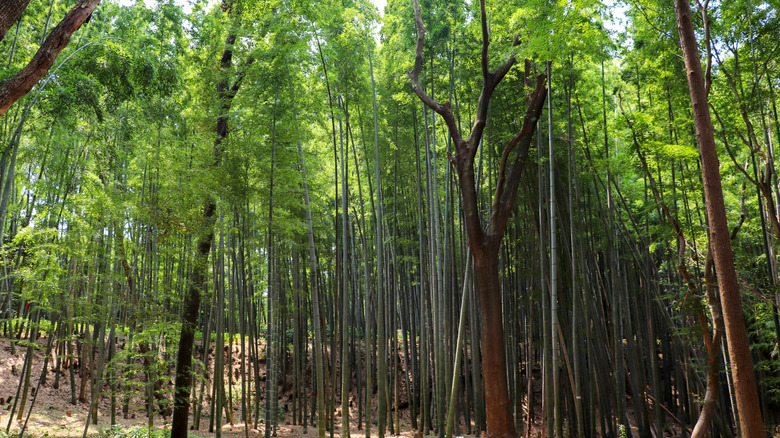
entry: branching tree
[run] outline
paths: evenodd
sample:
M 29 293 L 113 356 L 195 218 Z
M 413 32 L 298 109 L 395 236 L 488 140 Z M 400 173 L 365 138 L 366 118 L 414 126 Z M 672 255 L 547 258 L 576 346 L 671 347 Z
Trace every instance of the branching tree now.
M 495 90 L 516 62 L 516 57 L 512 56 L 494 71 L 490 70 L 488 58 L 489 35 L 484 0 L 480 0 L 480 9 L 482 36 L 481 63 L 483 84 L 477 105 L 475 118 L 469 137 L 463 138 L 450 102 L 440 103 L 431 98 L 422 87 L 419 76 L 422 67 L 425 32 L 418 0 L 413 0 L 418 32 L 414 68 L 409 74 L 414 92 L 427 106 L 435 111 L 445 120 L 456 153 L 451 159 L 456 169 L 461 192 L 468 243 L 473 256 L 481 306 L 483 369 L 485 377 L 485 402 L 487 406 L 487 430 L 490 437 L 500 438 L 516 436 L 507 383 L 503 319 L 498 270 L 499 251 L 509 218 L 512 212 L 522 173 L 547 94 L 546 75 L 537 75 L 534 93 L 530 96 L 528 108 L 522 127 L 503 148 L 490 214 L 487 226 L 483 226 L 478 203 L 475 177 L 474 160 L 486 126 L 489 104 Z M 526 78 L 532 73 L 525 71 Z

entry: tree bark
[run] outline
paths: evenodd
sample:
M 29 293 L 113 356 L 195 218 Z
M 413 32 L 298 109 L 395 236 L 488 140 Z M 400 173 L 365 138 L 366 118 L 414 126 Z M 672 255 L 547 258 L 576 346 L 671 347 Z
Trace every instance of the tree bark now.
M 731 370 L 735 391 L 741 432 L 743 437 L 750 438 L 765 436 L 746 328 L 741 303 L 722 190 L 718 158 L 714 140 L 714 130 L 708 104 L 708 95 L 691 18 L 691 11 L 687 0 L 675 0 L 675 9 L 681 49 L 683 54 L 691 99 L 694 122 L 701 161 L 702 173 L 707 212 L 710 224 L 709 231 L 710 242 L 718 278 L 726 337 L 728 342 Z
M 0 42 L 3 40 L 7 32 L 21 16 L 22 14 L 29 4 L 30 0 L 5 0 L 0 6 Z
M 0 116 L 4 114 L 10 107 L 14 103 L 33 88 L 50 68 L 61 51 L 67 46 L 71 37 L 90 16 L 101 0 L 81 0 L 75 5 L 53 30 L 27 65 L 12 78 L 0 86 Z M 5 25 L 1 21 L 0 26 Z
M 481 318 L 485 401 L 487 405 L 486 416 L 488 436 L 499 438 L 516 436 L 509 397 L 506 373 L 504 333 L 498 269 L 498 244 L 494 251 L 486 251 L 479 257 L 474 257 L 474 263 L 481 306 Z

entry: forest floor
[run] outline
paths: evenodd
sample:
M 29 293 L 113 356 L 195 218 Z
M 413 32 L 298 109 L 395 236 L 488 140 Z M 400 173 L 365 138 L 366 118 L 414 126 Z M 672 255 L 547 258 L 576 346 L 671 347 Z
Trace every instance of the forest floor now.
M 83 437 L 89 408 L 89 390 L 85 401 L 72 404 L 72 393 L 69 369 L 61 368 L 58 388 L 54 388 L 55 370 L 55 355 L 51 353 L 48 360 L 46 379 L 33 398 L 42 370 L 47 339 L 43 337 L 36 342 L 39 347 L 35 350 L 30 385 L 30 395 L 27 400 L 24 415 L 28 415 L 31 403 L 34 403 L 25 431 L 25 437 Z M 136 388 L 125 419 L 122 412 L 122 394 L 117 394 L 116 426 L 110 426 L 111 403 L 109 385 L 105 383 L 98 407 L 98 425 L 90 424 L 87 436 L 98 438 L 165 437 L 171 421 L 170 415 L 164 417 L 157 413 L 154 417 L 152 434 L 148 428 L 149 421 L 143 393 L 143 374 L 140 370 L 136 376 Z M 12 353 L 11 342 L 6 338 L 0 338 L 0 438 L 19 435 L 24 420 L 17 421 L 18 407 L 14 407 L 27 349 L 19 344 Z M 304 434 L 303 426 L 291 425 L 292 414 L 288 411 L 283 419 L 279 421 L 277 437 L 317 437 L 317 428 L 309 426 Z M 240 423 L 222 425 L 221 434 L 225 438 L 256 437 L 264 436 L 264 425 L 261 421 L 257 429 L 247 428 Z M 402 394 L 400 414 L 400 433 L 386 435 L 419 438 L 419 434 L 410 426 L 408 404 Z M 535 385 L 534 397 L 536 418 L 529 435 L 534 438 L 542 435 L 538 427 L 541 422 L 541 398 L 540 385 Z M 240 350 L 234 344 L 231 368 L 235 380 L 233 384 L 240 388 Z M 163 387 L 170 402 L 173 360 L 166 361 L 162 355 L 157 359 L 167 363 Z M 208 431 L 210 419 L 205 414 L 200 423 L 200 430 L 190 432 L 190 437 L 214 437 L 217 433 Z M 280 390 L 279 405 L 292 406 L 292 378 L 288 377 L 287 390 Z M 356 437 L 365 436 L 365 428 L 358 429 L 357 424 L 353 419 L 351 423 L 351 436 Z M 341 409 L 337 407 L 334 437 L 340 438 Z M 240 391 L 234 402 L 234 418 L 241 418 Z M 76 394 L 81 383 L 77 363 L 74 367 Z M 260 368 L 260 381 L 265 382 L 265 370 Z M 353 418 L 357 416 L 357 409 L 353 406 L 350 410 Z M 371 436 L 377 436 L 376 425 L 372 426 Z M 264 362 L 263 346 L 261 342 L 261 367 Z M 376 403 L 372 410 L 372 418 L 376 419 Z M 675 436 L 673 431 L 667 430 L 664 436 Z M 142 369 L 142 360 L 137 358 L 138 369 Z M 13 408 L 17 411 L 12 420 L 10 412 Z M 204 409 L 208 409 L 210 402 L 204 402 Z M 210 362 L 214 363 L 213 347 Z M 535 382 L 541 377 L 534 375 Z M 392 418 L 392 410 L 387 417 Z M 202 351 L 195 353 L 202 356 Z
M 89 401 L 73 403 L 69 369 L 61 369 L 58 388 L 54 389 L 55 367 L 54 352 L 50 355 L 45 383 L 35 392 L 41 374 L 46 346 L 46 337 L 37 340 L 39 348 L 35 350 L 30 385 L 30 394 L 26 401 L 24 416 L 28 415 L 32 402 L 33 408 L 26 425 L 25 437 L 83 437 L 89 409 Z M 164 431 L 170 428 L 171 417 L 157 414 L 154 419 L 154 431 L 149 434 L 146 406 L 140 397 L 133 397 L 127 419 L 123 417 L 121 405 L 117 407 L 116 426 L 110 426 L 110 390 L 106 383 L 99 404 L 97 425 L 90 424 L 88 431 L 89 437 L 123 437 L 166 436 Z M 27 349 L 17 344 L 14 353 L 8 338 L 0 338 L 0 438 L 19 435 L 24 420 L 18 421 L 18 405 L 14 408 Z M 308 427 L 305 434 L 302 426 L 290 424 L 291 414 L 287 413 L 283 421 L 279 422 L 277 435 L 281 437 L 317 437 L 317 427 Z M 261 421 L 259 429 L 249 429 L 248 434 L 244 425 L 239 423 L 222 425 L 221 435 L 227 438 L 264 436 L 264 426 Z M 208 432 L 209 421 L 207 417 L 201 420 L 201 429 L 189 432 L 191 437 L 216 437 L 216 432 Z M 417 436 L 408 423 L 408 415 L 402 410 L 400 433 L 394 436 L 409 437 Z M 354 437 L 365 436 L 365 428 L 358 429 L 354 420 L 350 431 Z M 336 429 L 334 437 L 340 437 L 340 408 L 335 419 Z M 236 376 L 240 365 L 236 348 L 233 364 L 233 371 Z M 290 393 L 282 393 L 280 404 L 289 403 Z M 76 370 L 75 388 L 78 393 L 81 381 Z M 240 400 L 234 411 L 236 418 L 240 418 Z M 377 436 L 375 424 L 370 435 Z M 265 371 L 261 369 L 261 381 L 265 378 Z M 16 409 L 17 413 L 11 418 L 11 409 Z M 117 398 L 121 404 L 121 393 Z M 170 386 L 170 377 L 166 382 Z

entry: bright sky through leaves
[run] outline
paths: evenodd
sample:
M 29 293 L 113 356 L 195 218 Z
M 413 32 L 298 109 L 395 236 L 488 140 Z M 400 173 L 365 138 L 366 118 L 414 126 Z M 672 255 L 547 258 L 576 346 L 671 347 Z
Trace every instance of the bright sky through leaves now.
M 377 8 L 379 12 L 380 16 L 384 14 L 384 9 L 386 4 L 386 0 L 371 0 L 371 1 Z

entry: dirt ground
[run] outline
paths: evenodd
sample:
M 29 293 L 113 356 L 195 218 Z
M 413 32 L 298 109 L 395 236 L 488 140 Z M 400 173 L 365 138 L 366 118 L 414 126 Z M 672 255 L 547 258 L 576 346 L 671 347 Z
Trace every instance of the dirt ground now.
M 34 396 L 27 398 L 24 416 L 28 415 L 30 404 L 34 403 L 25 431 L 26 435 L 37 437 L 83 437 L 89 407 L 87 402 L 79 402 L 75 405 L 71 404 L 70 370 L 61 370 L 58 390 L 53 388 L 55 366 L 54 353 L 49 356 L 47 379 Z M 23 423 L 17 420 L 18 409 L 12 420 L 10 413 L 17 393 L 27 348 L 16 345 L 16 352 L 12 354 L 10 340 L 2 338 L 0 342 L 0 404 L 0 437 L 4 436 L 10 420 L 9 436 L 18 435 Z M 123 418 L 120 405 L 117 414 L 117 424 L 123 428 L 122 433 L 110 434 L 110 400 L 106 389 L 99 403 L 98 425 L 89 424 L 88 436 L 147 436 L 146 430 L 148 419 L 143 401 L 137 398 L 132 401 L 128 419 Z M 308 427 L 305 434 L 302 426 L 290 425 L 289 418 L 279 423 L 277 435 L 281 437 L 317 437 L 317 427 Z M 249 428 L 248 433 L 244 424 L 222 425 L 222 436 L 229 438 L 264 436 L 264 430 L 261 422 L 260 430 Z M 37 341 L 40 348 L 35 353 L 32 368 L 31 388 L 37 387 L 44 360 L 46 338 Z M 207 430 L 209 419 L 201 419 L 201 430 L 189 432 L 191 436 L 208 437 L 217 435 Z M 171 418 L 155 415 L 154 428 L 160 430 L 169 429 Z M 350 432 L 354 436 L 365 436 L 365 429 L 358 430 L 355 422 Z M 407 426 L 405 431 L 396 436 L 409 437 L 416 436 Z M 336 416 L 336 437 L 340 437 L 340 416 Z M 76 374 L 77 391 L 80 380 Z M 374 426 L 372 436 L 378 435 Z M 237 418 L 240 411 L 236 410 Z
M 53 352 L 49 358 L 47 380 L 40 388 L 34 398 L 28 397 L 24 415 L 28 414 L 30 404 L 34 403 L 25 432 L 28 437 L 83 437 L 89 407 L 87 402 L 71 403 L 70 370 L 61 370 L 58 390 L 53 388 L 55 365 L 55 358 Z M 23 424 L 16 419 L 17 413 L 12 420 L 10 414 L 18 388 L 26 351 L 25 347 L 17 345 L 15 354 L 11 352 L 11 344 L 8 339 L 0 338 L 0 438 L 4 437 L 10 420 L 9 436 L 18 436 Z M 140 395 L 132 399 L 128 419 L 123 418 L 120 405 L 117 409 L 117 425 L 122 428 L 112 434 L 110 430 L 110 402 L 108 386 L 106 384 L 99 403 L 98 425 L 90 424 L 87 435 L 94 437 L 137 437 L 148 436 L 148 419 L 144 401 Z M 242 424 L 224 424 L 220 432 L 225 438 L 255 437 L 264 436 L 264 426 L 261 421 L 258 429 L 247 428 Z M 290 416 L 289 412 L 286 419 L 278 424 L 277 437 L 317 437 L 317 427 L 308 427 L 305 434 L 303 427 L 289 424 Z M 32 367 L 31 387 L 37 386 L 44 361 L 46 338 L 41 338 L 37 343 L 41 348 L 36 350 Z M 404 408 L 401 412 L 401 433 L 394 436 L 419 438 L 419 434 L 409 426 L 408 411 Z M 211 437 L 217 434 L 208 430 L 209 418 L 201 418 L 201 430 L 190 431 L 191 437 Z M 155 436 L 160 436 L 159 432 L 170 428 L 170 416 L 164 418 L 158 414 L 154 419 Z M 237 345 L 234 349 L 232 371 L 236 379 L 240 376 L 239 352 Z M 529 436 L 534 437 L 541 436 L 537 428 L 541 421 L 538 416 L 542 406 L 536 405 L 537 418 Z M 351 431 L 353 437 L 365 437 L 365 429 L 357 429 L 357 423 L 353 421 Z M 341 413 L 339 408 L 335 420 L 336 428 L 334 436 L 340 438 Z M 280 404 L 292 404 L 289 391 L 281 393 Z M 540 385 L 535 385 L 536 389 L 534 398 L 535 404 L 541 401 Z M 235 404 L 234 418 L 240 418 L 240 402 Z M 265 381 L 265 370 L 260 369 L 261 381 Z M 76 372 L 77 391 L 81 380 Z M 354 406 L 351 410 L 354 418 L 358 413 Z M 370 435 L 377 436 L 375 424 Z M 374 405 L 372 418 L 376 418 L 376 405 Z M 174 374 L 170 364 L 169 375 Z M 212 351 L 211 360 L 213 365 L 214 356 Z

